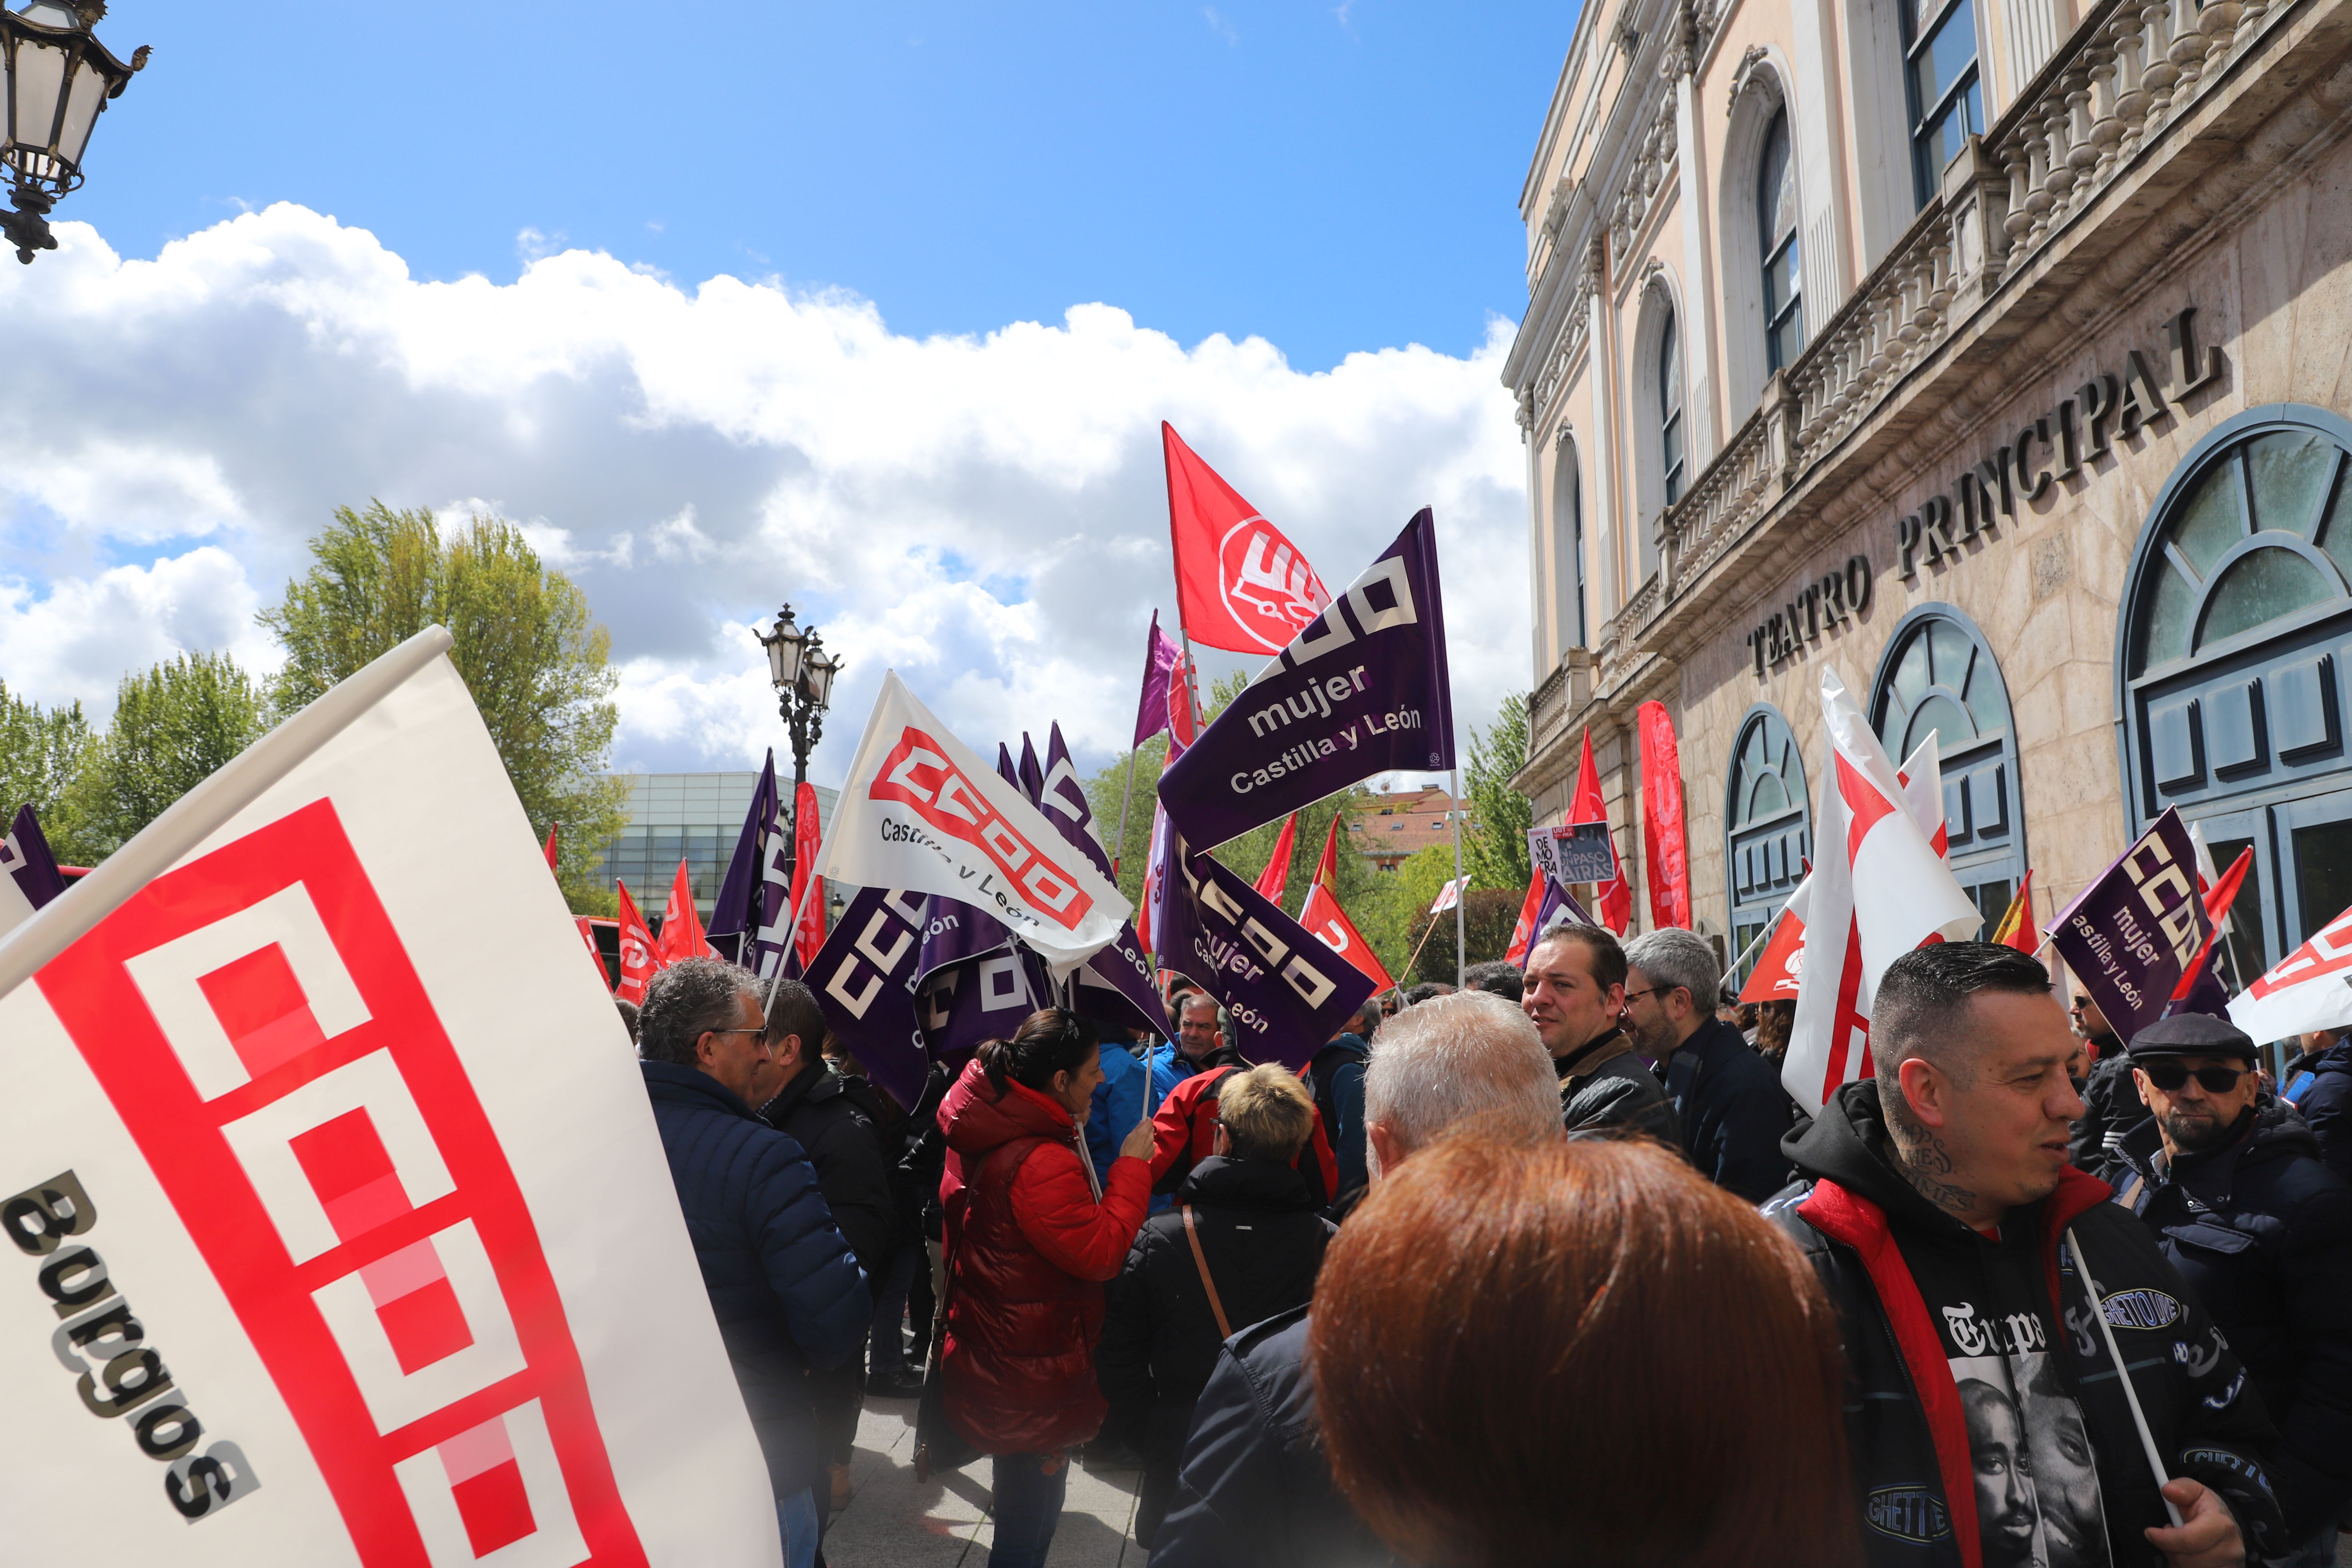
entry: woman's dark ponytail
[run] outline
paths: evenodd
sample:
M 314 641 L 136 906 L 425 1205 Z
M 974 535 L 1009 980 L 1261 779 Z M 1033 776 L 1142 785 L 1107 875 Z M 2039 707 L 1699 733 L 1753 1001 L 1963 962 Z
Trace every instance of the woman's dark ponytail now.
M 1037 1091 L 1046 1090 L 1056 1072 L 1076 1072 L 1098 1047 L 1098 1037 L 1091 1023 L 1066 1009 L 1048 1008 L 1034 1013 L 1023 1022 L 1010 1040 L 991 1040 L 980 1046 L 975 1055 L 992 1087 L 1002 1095 L 1008 1080 Z

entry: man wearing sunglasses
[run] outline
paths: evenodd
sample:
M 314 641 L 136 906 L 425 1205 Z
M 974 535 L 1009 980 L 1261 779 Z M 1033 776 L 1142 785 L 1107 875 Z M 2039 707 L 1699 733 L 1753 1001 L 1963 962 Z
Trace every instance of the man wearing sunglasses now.
M 2336 1521 L 2352 1502 L 2352 1185 L 2320 1163 L 2318 1142 L 2294 1110 L 2259 1088 L 2254 1042 L 2222 1018 L 2188 1013 L 2152 1024 L 2128 1044 L 2134 1080 L 2153 1118 L 2118 1146 L 2117 1199 L 2140 1215 L 2234 1351 L 2283 1434 L 2273 1474 L 2290 1539 L 2301 1544 L 2286 1563 L 2334 1564 Z M 2204 1356 L 2214 1347 L 2189 1343 L 2175 1355 Z

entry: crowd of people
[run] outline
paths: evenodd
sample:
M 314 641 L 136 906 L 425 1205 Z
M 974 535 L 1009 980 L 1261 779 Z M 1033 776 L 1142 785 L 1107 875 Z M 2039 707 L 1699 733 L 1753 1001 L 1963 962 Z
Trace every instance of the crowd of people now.
M 2181 1013 L 2120 1040 L 2092 1003 L 2063 1006 L 2037 960 L 1998 943 L 1939 942 L 1898 959 L 1876 993 L 1869 1072 L 1808 1116 L 1780 1084 L 1790 1005 L 1735 1005 L 1710 943 L 1679 929 L 1617 939 L 1573 924 L 1552 930 L 1526 959 L 1371 1002 L 1297 1068 L 1245 1059 L 1214 997 L 1172 976 L 1164 1038 L 1045 1008 L 961 1064 L 937 1064 L 917 1104 L 901 1109 L 836 1051 L 807 988 L 698 959 L 662 971 L 634 1023 L 646 1085 L 719 1328 L 768 1463 L 788 1568 L 818 1563 L 827 1518 L 848 1501 L 848 1449 L 864 1396 L 915 1399 L 918 1474 L 990 1461 L 993 1568 L 1045 1563 L 1074 1464 L 1140 1471 L 1133 1537 L 1162 1568 L 1529 1563 L 2018 1568 L 2333 1564 L 2352 1471 L 2352 1038 L 2320 1032 L 2273 1083 L 2253 1042 L 2221 1018 Z

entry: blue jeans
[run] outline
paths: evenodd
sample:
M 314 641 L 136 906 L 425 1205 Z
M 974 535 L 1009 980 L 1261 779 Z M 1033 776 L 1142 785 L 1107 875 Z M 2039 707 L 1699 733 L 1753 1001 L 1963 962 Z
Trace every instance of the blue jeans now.
M 812 1489 L 805 1489 L 790 1497 L 775 1500 L 782 1544 L 784 1568 L 814 1568 L 823 1527 Z
M 1064 1508 L 1069 1464 L 1066 1455 L 1000 1455 L 992 1458 L 992 1513 L 995 1530 L 986 1568 L 1042 1568 Z M 1049 1462 L 1053 1468 L 1050 1475 L 1044 1468 Z
M 908 1297 L 918 1267 L 925 1261 L 921 1243 L 903 1243 L 894 1252 L 879 1289 L 870 1336 L 869 1373 L 876 1374 L 897 1373 L 906 1371 L 903 1323 L 907 1311 Z

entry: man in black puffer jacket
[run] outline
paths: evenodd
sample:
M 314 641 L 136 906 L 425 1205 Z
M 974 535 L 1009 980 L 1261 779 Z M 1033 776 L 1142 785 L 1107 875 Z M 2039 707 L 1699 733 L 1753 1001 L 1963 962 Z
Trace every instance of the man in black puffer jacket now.
M 877 1290 L 887 1277 L 898 1231 L 898 1206 L 879 1134 L 862 1101 L 864 1089 L 835 1072 L 819 1052 L 827 1028 L 813 993 L 800 981 L 779 980 L 767 1005 L 766 1037 L 773 1065 L 759 1084 L 759 1114 L 769 1125 L 793 1138 L 807 1153 L 834 1220 L 856 1254 L 870 1291 Z M 848 1502 L 848 1468 L 863 1398 L 864 1370 L 856 1360 L 822 1371 L 811 1377 L 828 1476 L 827 1504 L 836 1512 Z
M 813 1489 L 821 1471 L 807 1375 L 811 1368 L 838 1365 L 856 1352 L 871 1314 L 870 1297 L 849 1247 L 835 1226 L 807 1157 L 793 1140 L 760 1123 L 744 1101 L 767 1061 L 757 977 L 730 963 L 708 959 L 682 961 L 654 978 L 641 1016 L 642 1073 L 714 1314 L 770 1472 L 788 1568 L 805 1568 L 814 1560 L 821 1512 Z
M 1801 1179 L 1764 1208 L 1809 1258 L 1839 1313 L 1850 1375 L 1849 1436 L 1866 1561 L 1875 1568 L 2204 1568 L 2275 1554 L 2287 1545 L 2270 1477 L 2278 1435 L 2211 1321 L 2147 1234 L 2098 1182 L 2066 1163 L 2067 1126 L 2082 1105 L 2063 1070 L 2074 1047 L 2042 964 L 2000 943 L 1945 942 L 1908 952 L 1889 965 L 1876 990 L 1870 1031 L 1876 1079 L 1845 1085 L 1787 1146 Z M 2168 1479 L 2159 1495 L 2107 1342 L 2089 1302 L 2087 1266 Z M 2184 1522 L 2167 1524 L 2168 1500 Z
M 1193 1165 L 1177 1192 L 1177 1210 L 1150 1219 L 1135 1238 L 1121 1273 L 1107 1292 L 1105 1330 L 1095 1354 L 1097 1379 L 1112 1407 L 1109 1426 L 1126 1436 L 1146 1459 L 1135 1524 L 1135 1541 L 1149 1549 L 1175 1492 L 1178 1466 L 1194 1407 L 1227 1339 L 1239 1329 L 1307 1303 L 1333 1226 L 1318 1216 L 1304 1179 L 1293 1165 L 1312 1132 L 1315 1108 L 1299 1079 L 1276 1065 L 1228 1074 L 1218 1086 L 1215 1154 Z
M 2274 1468 L 2289 1537 L 2332 1564 L 2334 1524 L 2352 1497 L 2352 1184 L 2321 1164 L 2318 1142 L 2292 1108 L 2259 1089 L 2255 1042 L 2224 1019 L 2186 1013 L 2140 1031 L 2129 1047 L 2141 1096 L 2153 1107 L 2153 1120 L 2126 1137 L 2117 1151 L 2118 1201 L 2138 1214 L 2242 1361 L 2283 1434 Z

